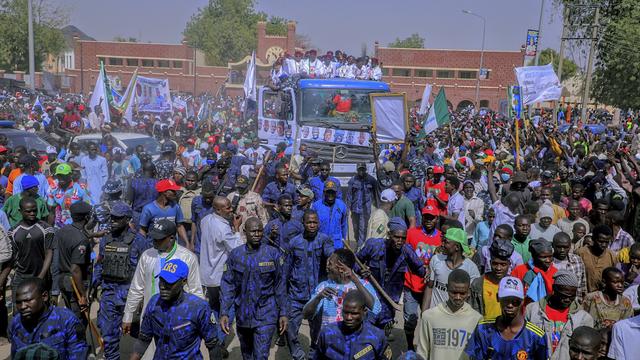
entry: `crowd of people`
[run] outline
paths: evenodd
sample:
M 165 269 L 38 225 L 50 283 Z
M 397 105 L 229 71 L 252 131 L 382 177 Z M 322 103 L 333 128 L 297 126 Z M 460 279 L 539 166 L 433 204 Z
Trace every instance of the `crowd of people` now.
M 561 133 L 551 115 L 536 113 L 534 122 L 522 122 L 517 141 L 512 121 L 494 113 L 454 112 L 451 123 L 430 134 L 421 133 L 417 114 L 403 145 L 381 148 L 372 136 L 375 171 L 369 174 L 364 162 L 345 184 L 331 174 L 331 164 L 303 143 L 294 152 L 283 142 L 273 152 L 261 146 L 255 122 L 240 111 L 241 100 L 222 96 L 211 100 L 214 121 L 199 122 L 177 113 L 154 117 L 140 114 L 141 129 L 161 138 L 161 155 L 155 159 L 140 146 L 127 152 L 113 144 L 112 130 L 130 130 L 124 123 L 98 124 L 101 141 L 82 145 L 52 136 L 60 129 L 73 132 L 68 116 L 84 118 L 78 102 L 68 101 L 62 114 L 44 100 L 45 113 L 37 113 L 32 98 L 22 101 L 26 116 L 16 118 L 18 126 L 33 130 L 52 144 L 43 155 L 22 146 L 12 146 L 0 131 L 0 201 L 0 285 L 14 311 L 10 323 L 5 301 L 0 302 L 0 334 L 10 339 L 13 358 L 36 352 L 43 358 L 84 359 L 99 342 L 87 312 L 94 300 L 99 303 L 97 323 L 106 359 L 119 359 L 123 333 L 136 337 L 131 359 L 144 357 L 199 359 L 202 340 L 212 359 L 227 358 L 232 334 L 238 337 L 243 359 L 267 359 L 274 343 L 287 347 L 293 359 L 389 359 L 398 357 L 432 359 L 631 359 L 640 346 L 632 340 L 639 334 L 640 245 L 633 240 L 639 235 L 640 157 L 637 122 L 629 121 L 596 134 L 578 124 Z M 314 51 L 279 61 L 278 71 L 324 77 Z M 400 318 L 408 352 L 392 353 L 389 338 L 397 338 Z M 336 51 L 333 77 L 355 63 Z M 310 346 L 300 341 L 303 320 L 310 324 Z M 361 59 L 350 69 L 376 68 L 375 59 Z

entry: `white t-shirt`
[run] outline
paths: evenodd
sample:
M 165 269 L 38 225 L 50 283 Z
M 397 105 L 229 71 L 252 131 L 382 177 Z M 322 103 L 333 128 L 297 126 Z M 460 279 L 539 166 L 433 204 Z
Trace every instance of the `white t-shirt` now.
M 429 307 L 430 309 L 448 300 L 447 284 L 449 275 L 453 270 L 449 268 L 446 262 L 447 255 L 439 254 L 431 258 L 429 265 L 430 269 L 430 280 L 434 283 L 430 306 Z M 466 271 L 469 275 L 471 279 L 471 283 L 475 278 L 481 277 L 479 271 L 475 263 L 468 258 L 465 258 L 462 264 L 458 268 Z

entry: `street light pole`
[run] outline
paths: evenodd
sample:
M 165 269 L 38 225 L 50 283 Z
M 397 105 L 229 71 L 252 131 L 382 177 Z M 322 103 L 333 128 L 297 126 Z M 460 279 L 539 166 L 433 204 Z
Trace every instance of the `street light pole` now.
M 542 32 L 542 23 L 544 11 L 545 0 L 541 0 L 541 6 L 539 18 L 538 31 L 538 39 L 537 41 L 538 45 L 538 49 L 536 49 L 535 64 L 537 67 L 539 64 L 539 56 L 540 52 L 539 48 Z
M 31 79 L 30 87 L 33 91 L 35 88 L 35 70 L 34 47 L 34 39 L 33 22 L 33 18 L 32 1 L 28 0 L 28 51 L 29 71 Z
M 482 71 L 483 67 L 483 62 L 485 46 L 486 28 L 486 19 L 482 16 L 472 12 L 468 10 L 462 10 L 463 13 L 477 17 L 481 19 L 483 23 L 482 45 L 481 47 L 480 62 L 479 69 L 477 74 L 475 94 L 475 106 L 476 110 L 479 110 L 479 101 L 480 79 L 480 75 Z

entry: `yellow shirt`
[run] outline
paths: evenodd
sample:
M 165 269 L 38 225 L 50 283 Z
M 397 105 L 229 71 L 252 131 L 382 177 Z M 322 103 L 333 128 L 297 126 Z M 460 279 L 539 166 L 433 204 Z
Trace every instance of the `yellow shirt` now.
M 497 296 L 499 285 L 498 283 L 494 283 L 485 276 L 483 282 L 483 292 L 484 314 L 484 320 L 493 319 L 497 318 L 501 313 L 501 308 L 499 303 L 497 299 Z

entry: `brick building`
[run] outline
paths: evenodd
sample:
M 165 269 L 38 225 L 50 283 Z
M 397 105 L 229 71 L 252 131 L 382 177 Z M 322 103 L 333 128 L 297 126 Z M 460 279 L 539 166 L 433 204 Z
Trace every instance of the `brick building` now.
M 381 62 L 383 69 L 383 80 L 391 85 L 392 91 L 399 92 L 406 92 L 409 100 L 414 101 L 421 98 L 425 85 L 429 83 L 433 84 L 432 99 L 442 86 L 444 86 L 448 101 L 454 109 L 461 106 L 472 105 L 475 101 L 476 84 L 481 52 L 474 50 L 409 49 L 391 48 L 381 47 L 376 42 L 375 55 Z M 486 78 L 480 80 L 479 101 L 481 107 L 487 107 L 498 110 L 506 106 L 506 87 L 516 83 L 514 68 L 522 66 L 524 59 L 524 51 L 484 51 L 483 68 L 488 71 Z

